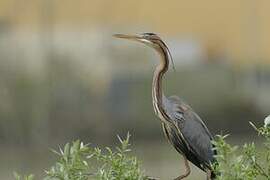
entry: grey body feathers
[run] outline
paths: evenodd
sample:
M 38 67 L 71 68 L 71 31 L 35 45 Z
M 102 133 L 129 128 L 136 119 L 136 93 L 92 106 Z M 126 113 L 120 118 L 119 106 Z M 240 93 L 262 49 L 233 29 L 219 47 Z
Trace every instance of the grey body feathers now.
M 211 142 L 213 138 L 206 126 L 199 116 L 185 103 L 176 96 L 172 96 L 168 98 L 164 97 L 163 100 L 163 106 L 167 114 L 170 118 L 170 122 L 163 122 L 163 129 L 166 136 L 176 149 L 179 152 L 186 156 L 186 158 L 202 170 L 211 169 L 210 163 L 214 161 L 214 157 L 215 151 L 212 150 L 213 146 Z

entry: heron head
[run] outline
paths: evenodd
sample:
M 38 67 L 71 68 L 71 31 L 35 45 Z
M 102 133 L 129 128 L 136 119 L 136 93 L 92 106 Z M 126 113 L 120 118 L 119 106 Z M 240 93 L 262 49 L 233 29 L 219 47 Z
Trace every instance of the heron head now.
M 155 48 L 159 47 L 158 42 L 158 41 L 160 42 L 161 40 L 159 36 L 153 33 L 144 33 L 140 34 L 134 35 L 118 34 L 115 34 L 114 37 L 126 39 L 140 42 L 149 46 Z
M 161 39 L 157 34 L 153 33 L 144 33 L 135 35 L 117 34 L 114 34 L 114 37 L 126 39 L 140 42 L 155 49 L 156 50 L 161 54 L 165 54 L 165 52 L 171 61 L 173 66 L 174 71 L 175 69 L 174 64 L 171 53 L 170 52 L 167 46 Z

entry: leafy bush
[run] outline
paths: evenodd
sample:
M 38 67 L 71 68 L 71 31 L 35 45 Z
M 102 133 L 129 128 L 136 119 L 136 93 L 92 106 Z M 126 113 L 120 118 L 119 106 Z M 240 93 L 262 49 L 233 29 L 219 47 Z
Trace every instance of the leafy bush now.
M 45 171 L 47 173 L 43 180 L 85 180 L 89 179 L 104 180 L 143 180 L 150 179 L 144 175 L 139 166 L 140 165 L 136 157 L 131 156 L 128 154 L 131 150 L 129 148 L 130 145 L 129 142 L 130 135 L 128 133 L 126 139 L 121 139 L 118 135 L 118 138 L 121 143 L 121 147 L 116 147 L 116 151 L 114 153 L 108 146 L 104 151 L 97 147 L 92 149 L 89 145 L 85 145 L 78 140 L 72 143 L 72 145 L 66 144 L 63 150 L 60 148 L 59 152 L 54 150 L 52 151 L 60 157 L 55 164 L 49 170 Z M 33 180 L 34 176 L 32 175 L 23 177 L 14 172 L 15 180 Z M 100 166 L 95 166 L 100 163 Z
M 15 172 L 14 171 L 14 176 L 16 180 L 33 180 L 34 179 L 34 175 L 30 174 L 32 175 L 24 176 L 22 176 Z
M 150 178 L 144 175 L 139 166 L 138 160 L 134 157 L 129 155 L 130 149 L 129 139 L 130 135 L 128 134 L 125 140 L 118 137 L 121 144 L 121 147 L 116 147 L 116 151 L 114 152 L 108 147 L 104 150 L 97 148 L 90 148 L 89 145 L 84 145 L 80 140 L 73 142 L 71 146 L 69 143 L 65 145 L 64 150 L 60 148 L 59 152 L 53 150 L 59 157 L 55 165 L 46 171 L 46 175 L 43 180 L 85 180 L 89 179 L 102 180 L 149 180 Z M 217 135 L 214 142 L 217 153 L 216 157 L 217 161 L 212 166 L 217 175 L 217 180 L 239 180 L 270 179 L 270 116 L 265 119 L 265 126 L 257 128 L 254 124 L 250 123 L 254 129 L 258 132 L 258 135 L 264 138 L 264 142 L 261 148 L 257 148 L 254 143 L 246 143 L 241 147 L 229 145 L 225 140 L 228 135 L 223 136 Z M 23 177 L 14 172 L 15 180 L 33 180 L 35 176 L 31 175 Z
M 226 143 L 225 138 L 229 135 L 221 136 L 219 134 L 214 142 L 216 151 L 217 149 L 217 157 L 216 155 L 217 163 L 212 164 L 215 171 L 218 175 L 217 180 L 243 180 L 266 179 L 270 179 L 270 129 L 269 124 L 266 120 L 264 127 L 257 128 L 254 124 L 250 123 L 254 129 L 258 132 L 258 135 L 263 137 L 264 141 L 263 146 L 258 149 L 253 142 L 251 143 L 245 143 L 242 147 L 234 146 L 229 145 L 231 144 Z

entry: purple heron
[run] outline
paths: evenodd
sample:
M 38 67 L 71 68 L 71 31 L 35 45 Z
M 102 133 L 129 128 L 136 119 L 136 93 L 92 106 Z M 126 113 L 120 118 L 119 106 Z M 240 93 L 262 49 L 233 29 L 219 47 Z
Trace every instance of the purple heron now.
M 152 87 L 152 100 L 155 113 L 161 121 L 164 134 L 178 152 L 183 155 L 185 166 L 185 172 L 174 180 L 179 180 L 187 177 L 191 172 L 188 160 L 196 166 L 207 173 L 207 179 L 214 179 L 215 175 L 210 164 L 216 161 L 215 160 L 216 151 L 212 149 L 214 147 L 212 143 L 213 137 L 204 123 L 199 116 L 195 113 L 191 107 L 182 101 L 179 97 L 175 96 L 166 97 L 163 93 L 162 86 L 162 80 L 169 67 L 170 60 L 173 62 L 168 46 L 163 42 L 159 36 L 153 33 L 145 33 L 137 35 L 133 35 L 115 34 L 114 36 L 118 38 L 122 38 L 143 43 L 152 48 L 160 55 L 160 62 L 154 72 Z

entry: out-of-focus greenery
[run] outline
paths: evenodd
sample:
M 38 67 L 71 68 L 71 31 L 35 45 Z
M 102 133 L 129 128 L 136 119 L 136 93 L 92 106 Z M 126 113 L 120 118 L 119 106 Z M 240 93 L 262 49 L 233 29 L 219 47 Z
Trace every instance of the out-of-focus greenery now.
M 61 147 L 59 152 L 54 150 L 52 151 L 60 157 L 55 164 L 49 170 L 45 171 L 47 173 L 43 180 L 85 180 L 89 179 L 104 180 L 118 180 L 122 179 L 129 180 L 145 180 L 150 179 L 144 175 L 142 170 L 140 169 L 140 165 L 136 157 L 131 156 L 128 154 L 131 150 L 129 148 L 130 145 L 129 142 L 130 135 L 128 133 L 126 139 L 122 139 L 118 136 L 119 141 L 121 142 L 121 147 L 116 147 L 115 151 L 107 147 L 104 151 L 97 147 L 92 149 L 89 145 L 85 145 L 78 140 L 71 144 L 67 143 L 62 151 Z M 34 175 L 25 176 L 21 176 L 16 173 L 14 173 L 16 180 L 34 180 Z M 96 164 L 100 164 L 97 168 Z
M 255 146 L 254 142 L 250 143 L 246 143 L 240 148 L 237 146 L 233 146 L 225 142 L 225 138 L 229 135 L 221 136 L 217 136 L 217 138 L 214 142 L 217 153 L 216 158 L 217 162 L 213 164 L 216 174 L 218 174 L 217 180 L 243 180 L 266 179 L 270 179 L 270 127 L 268 126 L 257 128 L 251 123 L 251 124 L 258 133 L 258 134 L 264 138 L 263 149 L 260 146 L 260 149 Z

